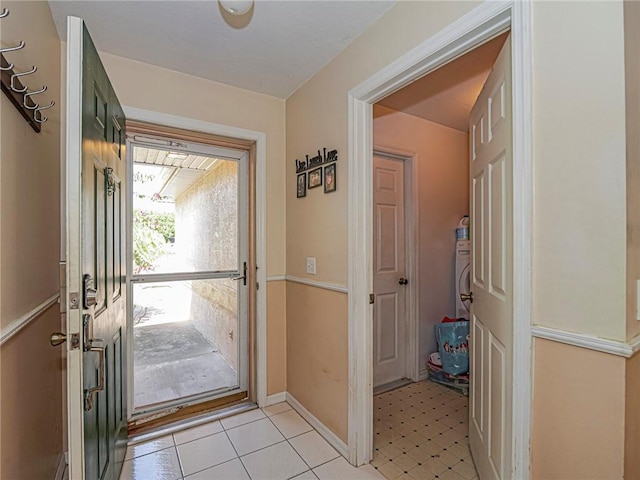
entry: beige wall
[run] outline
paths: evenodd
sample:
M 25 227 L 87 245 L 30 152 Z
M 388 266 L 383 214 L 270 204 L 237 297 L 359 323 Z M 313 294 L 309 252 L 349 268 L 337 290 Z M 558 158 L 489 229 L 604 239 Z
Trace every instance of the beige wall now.
M 625 403 L 625 358 L 536 338 L 534 345 L 534 380 L 535 384 L 532 413 L 533 426 L 531 444 L 532 460 L 531 467 L 532 479 L 554 480 L 622 479 L 624 459 Z
M 269 320 L 267 328 L 267 342 L 269 347 L 267 353 L 267 394 L 270 395 L 286 391 L 287 387 L 287 368 L 286 360 L 287 356 L 286 333 L 286 281 L 269 281 L 267 284 L 267 316 Z
M 380 150 L 409 152 L 415 155 L 418 192 L 418 244 L 419 262 L 418 279 L 420 287 L 419 295 L 420 351 L 420 369 L 426 369 L 427 356 L 436 349 L 433 326 L 441 321 L 444 315 L 455 317 L 455 230 L 462 216 L 469 213 L 469 185 L 468 134 L 463 132 L 381 106 L 374 105 L 373 141 L 375 148 Z
M 635 479 L 640 478 L 640 449 L 640 355 L 638 354 L 626 361 L 625 384 L 626 391 L 625 404 L 625 446 L 624 479 Z
M 346 443 L 348 439 L 347 419 L 348 385 L 347 340 L 347 295 L 332 291 L 288 281 L 286 294 L 287 302 L 287 391 L 291 394 L 326 426 Z
M 625 74 L 626 116 L 627 180 L 627 318 L 627 338 L 631 339 L 640 333 L 640 322 L 638 318 L 637 290 L 640 279 L 640 130 L 640 31 L 638 27 L 640 23 L 640 2 L 634 1 L 624 1 L 625 40 Z
M 63 451 L 63 422 L 62 383 L 63 367 L 60 347 L 54 348 L 48 343 L 51 332 L 60 330 L 60 317 L 57 304 L 0 347 L 0 418 L 0 477 L 4 480 L 53 479 Z
M 623 21 L 621 2 L 534 2 L 533 34 L 534 156 L 534 260 L 533 303 L 535 324 L 620 340 L 626 340 L 625 322 L 626 312 L 625 293 L 626 273 L 625 123 Z
M 55 294 L 58 289 L 58 273 L 60 226 L 59 199 L 60 105 L 47 111 L 48 121 L 39 135 L 34 132 L 3 93 L 0 97 L 0 325 L 4 328 Z M 0 476 L 4 479 L 53 478 L 63 449 L 62 394 L 62 347 L 52 348 L 49 344 L 49 334 L 60 329 L 59 309 L 56 304 L 0 347 L 0 402 L 1 406 L 0 449 L 1 453 Z M 27 46 L 21 51 L 5 54 L 20 72 L 37 65 L 39 70 L 24 81 L 32 90 L 47 85 L 48 91 L 36 100 L 46 105 L 51 99 L 59 103 L 60 81 L 60 43 L 46 2 L 22 2 L 4 1 L 1 6 L 10 10 L 10 16 L 2 20 L 1 43 L 3 47 L 17 44 L 21 39 Z
M 347 285 L 347 94 L 350 89 L 475 6 L 474 2 L 400 2 L 289 98 L 286 103 L 287 183 L 287 273 L 299 277 L 306 277 L 325 282 Z M 310 190 L 304 199 L 296 199 L 294 161 L 325 147 L 338 149 L 339 159 L 337 166 L 337 192 L 323 195 L 322 189 Z M 310 277 L 305 273 L 305 260 L 307 256 L 317 257 L 317 275 Z
M 626 271 L 625 114 L 622 2 L 534 2 L 533 7 L 533 132 L 534 209 L 533 256 L 533 323 L 587 334 L 622 340 L 626 339 Z M 400 2 L 287 100 L 287 273 L 304 277 L 304 256 L 318 257 L 318 275 L 313 279 L 344 284 L 347 280 L 347 133 L 347 93 L 362 81 L 475 6 L 466 2 Z M 339 150 L 341 157 L 338 167 L 338 192 L 329 196 L 315 191 L 302 200 L 295 199 L 294 159 L 325 145 Z M 292 310 L 302 311 L 294 299 L 288 298 L 288 316 Z M 289 364 L 302 360 L 289 351 Z M 347 408 L 345 403 L 334 401 L 335 408 Z M 295 320 L 289 316 L 288 329 Z M 289 388 L 293 388 L 293 379 L 289 377 Z M 343 354 L 334 347 L 332 353 Z

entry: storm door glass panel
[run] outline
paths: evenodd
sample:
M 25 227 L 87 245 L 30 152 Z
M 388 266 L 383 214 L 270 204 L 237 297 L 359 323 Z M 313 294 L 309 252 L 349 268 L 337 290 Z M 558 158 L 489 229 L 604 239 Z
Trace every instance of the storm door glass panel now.
M 132 303 L 131 319 L 133 327 L 133 412 L 144 414 L 184 404 L 215 399 L 247 391 L 247 290 L 246 274 L 248 234 L 247 159 L 245 152 L 214 148 L 210 155 L 175 151 L 132 143 L 133 188 Z
M 239 388 L 240 335 L 238 331 L 238 282 L 228 279 L 198 280 L 133 284 L 134 309 L 133 320 L 135 409 L 205 394 L 220 393 Z
M 238 161 L 195 154 L 170 151 L 138 146 L 133 147 L 133 262 L 134 274 L 161 274 L 185 272 L 214 272 L 238 270 L 238 208 L 239 174 Z

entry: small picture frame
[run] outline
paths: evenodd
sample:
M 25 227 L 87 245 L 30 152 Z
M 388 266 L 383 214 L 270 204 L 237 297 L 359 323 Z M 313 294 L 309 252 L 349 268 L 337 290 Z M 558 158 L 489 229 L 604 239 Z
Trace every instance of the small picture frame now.
M 336 163 L 333 163 L 324 167 L 324 193 L 328 193 L 336 191 Z
M 322 173 L 323 167 L 319 167 L 308 172 L 308 187 L 309 189 L 321 186 L 323 184 L 322 177 Z
M 307 178 L 306 180 L 307 175 L 306 173 L 302 173 L 297 175 L 297 198 L 301 198 L 306 196 L 307 184 Z

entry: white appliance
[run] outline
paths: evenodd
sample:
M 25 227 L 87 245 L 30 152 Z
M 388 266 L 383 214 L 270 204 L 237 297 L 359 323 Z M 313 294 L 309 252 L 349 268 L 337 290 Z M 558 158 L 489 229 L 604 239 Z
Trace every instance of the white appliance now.
M 457 318 L 462 318 L 469 319 L 470 304 L 470 300 L 462 301 L 460 298 L 460 294 L 470 294 L 470 272 L 471 250 L 471 244 L 470 240 L 460 240 L 456 242 L 455 280 L 455 309 Z

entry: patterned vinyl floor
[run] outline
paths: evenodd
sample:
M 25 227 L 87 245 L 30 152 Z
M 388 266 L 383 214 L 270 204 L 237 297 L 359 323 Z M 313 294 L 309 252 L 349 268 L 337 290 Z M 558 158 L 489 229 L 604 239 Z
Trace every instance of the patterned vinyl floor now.
M 404 480 L 477 480 L 477 473 L 474 466 L 469 448 L 468 427 L 468 397 L 446 387 L 427 380 L 374 396 L 374 458 L 371 464 L 389 480 L 399 479 Z

